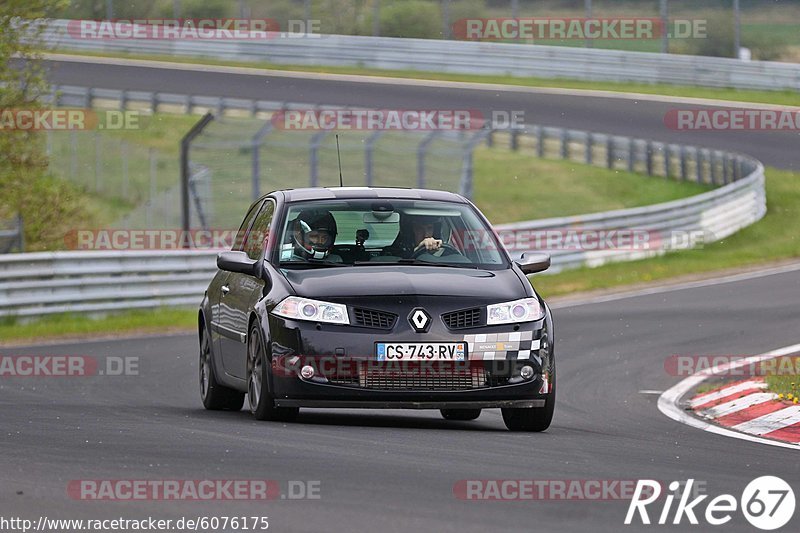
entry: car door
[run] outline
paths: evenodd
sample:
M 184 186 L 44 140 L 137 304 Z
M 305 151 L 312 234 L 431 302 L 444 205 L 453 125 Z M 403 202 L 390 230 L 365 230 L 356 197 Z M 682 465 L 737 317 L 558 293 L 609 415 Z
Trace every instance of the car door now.
M 230 286 L 228 279 L 232 273 L 219 270 L 210 285 L 208 291 L 209 304 L 211 309 L 211 316 L 210 321 L 214 351 L 220 358 L 218 362 L 224 361 L 223 349 L 227 343 L 223 341 L 227 334 L 234 334 L 229 328 L 233 325 L 233 321 L 228 311 L 228 307 L 222 307 L 223 287 L 225 287 L 226 298 Z M 245 238 L 251 226 L 263 203 L 259 202 L 252 205 L 248 211 L 235 237 L 231 251 L 243 251 Z
M 246 370 L 248 319 L 254 304 L 260 299 L 264 286 L 263 280 L 248 274 L 230 273 L 221 288 L 220 307 L 220 338 L 222 361 L 227 374 L 242 379 L 246 379 Z M 244 237 L 242 249 L 250 259 L 259 260 L 263 253 L 275 210 L 275 202 L 267 198 L 261 206 L 251 226 Z

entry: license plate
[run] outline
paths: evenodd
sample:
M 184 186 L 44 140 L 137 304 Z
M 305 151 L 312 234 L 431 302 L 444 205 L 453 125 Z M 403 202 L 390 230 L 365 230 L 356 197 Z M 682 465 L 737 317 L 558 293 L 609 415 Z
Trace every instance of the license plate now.
M 466 357 L 467 343 L 463 342 L 452 342 L 450 343 L 376 343 L 376 352 L 378 361 L 414 361 L 418 360 L 435 361 L 464 361 Z

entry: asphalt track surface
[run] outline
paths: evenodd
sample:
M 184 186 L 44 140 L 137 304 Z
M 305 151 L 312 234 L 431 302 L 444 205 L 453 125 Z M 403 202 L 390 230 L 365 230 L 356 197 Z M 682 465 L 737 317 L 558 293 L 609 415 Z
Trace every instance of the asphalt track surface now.
M 663 391 L 680 379 L 665 372 L 664 359 L 673 354 L 752 354 L 798 342 L 800 271 L 735 282 L 555 309 L 558 367 L 558 401 L 554 423 L 545 434 L 507 433 L 497 410 L 488 410 L 475 422 L 446 422 L 430 411 L 302 410 L 297 423 L 254 422 L 248 413 L 213 413 L 202 410 L 197 383 L 197 341 L 188 335 L 4 350 L 6 354 L 61 354 L 141 358 L 139 376 L 72 378 L 7 378 L 0 382 L 0 416 L 3 436 L 0 447 L 0 507 L 6 516 L 82 518 L 268 515 L 271 531 L 621 531 L 627 507 L 627 501 L 463 501 L 453 496 L 454 483 L 466 479 L 631 480 L 647 478 L 666 482 L 691 478 L 703 481 L 710 496 L 729 492 L 738 498 L 749 481 L 763 475 L 777 475 L 799 489 L 800 467 L 794 451 L 717 436 L 674 422 L 657 412 L 657 396 L 640 390 Z M 104 502 L 71 500 L 66 493 L 67 482 L 76 479 L 269 479 L 279 481 L 284 492 L 290 480 L 320 480 L 320 500 L 249 502 Z M 739 512 L 724 531 L 754 531 Z M 784 529 L 797 531 L 797 517 Z
M 453 486 L 461 479 L 607 480 L 701 480 L 711 497 L 728 492 L 738 498 L 749 481 L 762 475 L 778 475 L 800 490 L 800 468 L 793 451 L 714 435 L 671 421 L 656 410 L 657 394 L 681 379 L 665 372 L 664 360 L 672 354 L 754 354 L 799 342 L 800 271 L 741 281 L 554 309 L 558 368 L 558 399 L 553 426 L 542 434 L 507 433 L 497 410 L 488 410 L 475 422 L 446 422 L 434 411 L 303 410 L 296 423 L 254 422 L 248 413 L 213 413 L 202 410 L 197 383 L 197 339 L 192 335 L 91 342 L 0 350 L 0 354 L 80 355 L 139 358 L 139 375 L 72 378 L 0 378 L 0 516 L 67 518 L 172 518 L 206 516 L 269 516 L 270 531 L 531 531 L 710 530 L 710 526 L 623 526 L 628 501 L 464 501 L 454 497 Z M 507 94 L 404 87 L 352 85 L 284 78 L 257 80 L 247 77 L 177 73 L 62 65 L 50 74 L 57 83 L 180 92 L 191 86 L 197 93 L 388 107 L 471 107 L 530 110 L 535 122 L 668 140 L 745 150 L 771 165 L 793 167 L 798 161 L 792 136 L 759 134 L 680 134 L 664 129 L 659 116 L 675 105 L 553 95 Z M 69 481 L 81 479 L 276 479 L 285 493 L 290 480 L 320 481 L 320 499 L 259 502 L 105 502 L 72 500 L 65 491 Z M 755 531 L 738 511 L 724 531 Z M 783 530 L 797 530 L 797 516 Z M 654 520 L 661 511 L 661 504 L 650 512 Z
M 297 77 L 252 75 L 101 64 L 65 61 L 46 61 L 51 82 L 58 84 L 216 96 L 389 109 L 478 109 L 487 114 L 493 111 L 524 111 L 525 122 L 645 138 L 659 141 L 701 146 L 741 152 L 758 158 L 767 165 L 788 169 L 800 169 L 800 156 L 797 149 L 800 138 L 797 132 L 679 131 L 666 128 L 663 116 L 671 109 L 697 109 L 705 106 L 619 98 L 593 97 L 584 95 L 554 94 L 403 85 L 304 78 L 301 72 Z

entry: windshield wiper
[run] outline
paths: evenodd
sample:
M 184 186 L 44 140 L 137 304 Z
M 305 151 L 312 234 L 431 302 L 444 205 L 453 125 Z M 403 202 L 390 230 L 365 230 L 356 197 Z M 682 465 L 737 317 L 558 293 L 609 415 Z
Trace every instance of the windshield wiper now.
M 312 262 L 308 261 L 309 262 L 294 261 L 281 261 L 280 264 L 281 267 L 311 267 L 315 268 L 324 267 L 346 267 L 351 265 L 344 263 L 333 262 L 319 261 Z
M 357 261 L 353 263 L 354 266 L 367 265 L 371 266 L 394 265 L 410 265 L 433 266 L 441 266 L 457 268 L 463 268 L 478 269 L 479 267 L 473 264 L 461 263 L 451 263 L 445 262 L 429 261 L 418 259 L 406 258 L 408 259 L 400 259 L 396 261 L 378 261 L 374 262 L 370 261 Z

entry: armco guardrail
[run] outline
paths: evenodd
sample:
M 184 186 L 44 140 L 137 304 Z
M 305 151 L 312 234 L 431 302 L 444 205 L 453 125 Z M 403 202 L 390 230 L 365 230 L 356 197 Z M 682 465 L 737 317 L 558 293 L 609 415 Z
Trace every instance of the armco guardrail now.
M 657 233 L 661 239 L 658 246 L 640 249 L 610 248 L 597 250 L 575 249 L 548 250 L 553 256 L 551 272 L 584 265 L 595 266 L 608 262 L 635 259 L 693 246 L 696 242 L 682 238 L 687 234 L 700 233 L 704 243 L 719 240 L 762 218 L 766 212 L 764 166 L 748 156 L 696 147 L 677 145 L 590 132 L 529 125 L 523 130 L 477 132 L 472 137 L 496 145 L 506 143 L 512 149 L 540 157 L 558 157 L 610 168 L 626 169 L 659 178 L 688 180 L 719 186 L 713 190 L 685 199 L 649 206 L 577 216 L 498 225 L 497 232 L 540 232 L 575 229 L 583 231 L 638 230 Z M 123 309 L 197 305 L 215 270 L 214 251 L 109 252 L 57 252 L 0 256 L 0 316 L 32 316 L 63 312 L 98 312 Z M 251 110 L 260 106 L 254 102 L 171 95 L 168 99 L 224 110 L 228 108 Z M 97 98 L 107 97 L 125 106 L 138 98 L 148 103 L 153 97 L 152 93 L 107 92 L 98 89 L 89 92 L 87 107 Z M 459 189 L 469 197 L 471 182 L 463 179 Z M 511 251 L 514 257 L 530 249 L 516 245 Z M 86 89 L 74 91 L 76 98 L 86 98 Z M 60 104 L 83 105 L 62 97 Z M 264 108 L 275 110 L 274 103 L 267 103 Z
M 652 246 L 621 248 L 604 248 L 592 250 L 574 248 L 554 250 L 547 250 L 552 256 L 552 273 L 581 266 L 598 266 L 611 261 L 634 260 L 661 254 L 671 250 L 686 249 L 722 239 L 762 218 L 766 212 L 766 200 L 764 190 L 764 168 L 760 162 L 751 160 L 744 163 L 751 171 L 745 178 L 708 192 L 686 199 L 648 206 L 593 214 L 499 225 L 494 228 L 501 234 L 523 235 L 522 241 L 530 242 L 537 233 L 545 237 L 549 231 L 564 232 L 572 230 L 584 235 L 609 233 L 615 230 L 635 230 L 646 232 Z M 524 246 L 511 252 L 516 257 L 526 250 Z
M 167 306 L 192 306 L 198 304 L 207 285 L 216 270 L 213 251 L 114 252 L 61 252 L 0 255 L 0 316 L 33 316 L 63 312 L 92 312 Z M 671 240 L 671 236 L 701 231 L 706 242 L 721 239 L 760 219 L 766 212 L 763 164 L 737 155 L 737 163 L 748 173 L 745 177 L 714 190 L 686 199 L 649 206 L 573 217 L 557 218 L 496 226 L 499 233 L 541 231 L 567 229 L 595 230 L 636 229 L 658 232 L 669 239 L 656 249 L 557 250 L 552 252 L 552 272 L 583 265 L 597 266 L 606 262 L 635 259 L 693 246 L 695 242 Z M 517 256 L 524 250 L 516 249 L 511 254 Z
M 50 252 L 0 255 L 0 316 L 18 316 L 23 317 L 65 312 L 96 312 L 167 306 L 198 306 L 205 289 L 216 270 L 215 259 L 216 253 L 209 250 L 134 252 Z
M 337 66 L 362 66 L 367 68 L 414 70 L 471 74 L 526 76 L 545 78 L 568 78 L 581 80 L 655 83 L 765 90 L 800 90 L 800 64 L 729 59 L 723 58 L 536 45 L 335 35 L 255 40 L 182 40 L 92 39 L 75 37 L 67 30 L 68 20 L 55 20 L 50 22 L 43 36 L 47 45 L 59 51 L 66 50 L 189 57 L 285 64 Z

